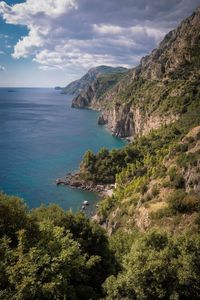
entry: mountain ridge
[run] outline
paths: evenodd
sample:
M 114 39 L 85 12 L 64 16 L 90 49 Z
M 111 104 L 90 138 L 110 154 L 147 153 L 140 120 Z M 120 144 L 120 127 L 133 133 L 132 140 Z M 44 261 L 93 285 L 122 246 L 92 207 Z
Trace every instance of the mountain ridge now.
M 110 235 L 121 230 L 129 232 L 133 227 L 142 232 L 156 226 L 163 229 L 168 226 L 168 231 L 178 230 L 175 225 L 176 213 L 180 214 L 180 228 L 185 228 L 187 222 L 191 222 L 195 228 L 195 220 L 198 209 L 200 187 L 199 180 L 200 149 L 199 144 L 200 130 L 200 8 L 191 16 L 182 22 L 178 28 L 168 34 L 161 43 L 161 48 L 153 50 L 152 54 L 142 59 L 140 65 L 126 73 L 122 79 L 111 89 L 96 101 L 92 101 L 89 107 L 103 111 L 98 122 L 106 125 L 115 136 L 128 137 L 134 140 L 122 149 L 110 151 L 102 149 L 95 155 L 91 150 L 85 154 L 75 179 L 81 182 L 82 187 L 104 185 L 113 185 L 113 195 L 105 198 L 99 203 L 95 219 L 106 228 Z M 166 63 L 165 72 L 161 73 L 160 63 Z M 158 51 L 160 60 L 155 59 Z
M 110 88 L 101 96 L 96 98 L 96 92 L 99 88 L 97 84 L 89 85 L 85 93 L 81 93 L 74 98 L 72 102 L 72 106 L 78 108 L 90 108 L 98 110 L 102 112 L 98 122 L 101 125 L 106 125 L 113 135 L 130 139 L 132 139 L 139 134 L 147 134 L 150 130 L 159 128 L 163 124 L 168 124 L 176 121 L 181 113 L 175 106 L 180 106 L 180 109 L 188 105 L 180 102 L 187 102 L 187 89 L 191 90 L 192 86 L 198 85 L 200 53 L 200 8 L 198 7 L 194 13 L 189 17 L 181 22 L 177 28 L 169 32 L 161 42 L 158 48 L 153 50 L 151 54 L 142 58 L 140 64 L 127 72 Z M 167 104 L 175 102 L 173 110 L 167 109 Z
M 65 94 L 70 94 L 76 96 L 83 91 L 88 88 L 88 86 L 95 83 L 100 76 L 108 74 L 122 73 L 127 71 L 127 69 L 122 67 L 113 67 L 102 65 L 100 66 L 91 68 L 88 72 L 79 79 L 74 81 L 70 83 L 64 88 L 62 88 L 62 93 Z

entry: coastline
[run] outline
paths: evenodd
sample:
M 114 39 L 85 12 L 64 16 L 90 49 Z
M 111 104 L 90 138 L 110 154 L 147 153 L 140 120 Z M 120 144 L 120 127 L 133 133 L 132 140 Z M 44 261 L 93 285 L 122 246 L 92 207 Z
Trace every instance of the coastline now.
M 80 189 L 81 190 L 85 190 L 96 193 L 101 197 L 104 198 L 102 197 L 112 196 L 115 185 L 113 184 L 106 184 L 104 185 L 100 184 L 96 184 L 90 181 L 86 181 L 80 178 L 80 173 L 78 172 L 74 172 L 76 173 L 70 173 L 66 174 L 65 178 L 62 178 L 56 179 L 56 184 L 59 185 L 64 185 L 69 186 L 72 188 Z
M 120 139 L 121 140 L 122 140 L 128 144 L 132 142 L 133 142 L 134 137 L 132 136 L 122 137 L 115 134 L 114 133 L 111 127 L 110 128 L 107 122 L 103 122 L 99 121 L 102 117 L 103 111 L 101 108 L 97 107 L 94 106 L 94 107 L 90 105 L 90 106 L 81 107 L 71 106 L 73 109 L 82 109 L 91 110 L 95 112 L 99 113 L 99 115 L 97 121 L 98 126 L 104 126 L 105 128 L 109 133 L 110 134 L 115 137 Z

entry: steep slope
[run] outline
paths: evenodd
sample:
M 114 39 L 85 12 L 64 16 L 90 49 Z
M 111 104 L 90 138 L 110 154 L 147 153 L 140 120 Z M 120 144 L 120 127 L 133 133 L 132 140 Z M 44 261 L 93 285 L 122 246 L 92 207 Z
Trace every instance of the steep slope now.
M 178 28 L 168 33 L 160 44 L 158 49 L 153 50 L 151 54 L 141 59 L 139 66 L 131 70 L 128 76 L 124 78 L 111 90 L 101 99 L 101 104 L 102 114 L 101 118 L 114 135 L 122 137 L 133 137 L 138 134 L 146 134 L 152 129 L 158 128 L 162 125 L 171 123 L 178 119 L 180 114 L 187 109 L 187 105 L 191 102 L 197 91 L 199 85 L 200 67 L 200 8 L 196 8 L 198 9 L 188 18 L 181 23 Z
M 96 218 L 99 222 L 105 226 L 110 234 L 119 230 L 130 233 L 134 229 L 141 231 L 157 227 L 173 232 L 179 232 L 188 227 L 196 230 L 196 220 L 200 212 L 200 146 L 199 142 L 200 136 L 200 27 L 200 11 L 199 7 L 193 15 L 181 23 L 179 27 L 166 36 L 159 49 L 153 51 L 151 55 L 143 59 L 138 67 L 128 72 L 118 84 L 92 105 L 103 110 L 101 123 L 106 123 L 116 136 L 129 136 L 134 137 L 134 141 L 122 149 L 109 151 L 103 148 L 96 155 L 90 151 L 86 153 L 81 164 L 77 177 L 88 185 L 113 185 L 113 194 L 99 203 Z
M 153 132 L 145 138 L 140 138 L 126 151 L 130 153 L 137 150 L 140 154 L 140 158 L 132 158 L 126 166 L 120 173 L 116 174 L 115 189 L 112 196 L 105 199 L 99 204 L 97 216 L 100 223 L 104 224 L 110 234 L 120 229 L 127 232 L 131 232 L 133 228 L 142 232 L 152 228 L 158 228 L 174 233 L 179 233 L 186 228 L 196 228 L 196 220 L 198 216 L 200 207 L 200 125 L 186 128 L 182 132 L 178 129 L 182 126 L 182 122 L 166 128 L 162 129 Z M 199 118 L 198 124 L 200 124 Z
M 123 69 L 119 68 L 118 72 L 109 74 L 100 74 L 96 77 L 87 85 L 86 85 L 72 101 L 72 107 L 77 108 L 92 108 L 98 110 L 100 110 L 102 106 L 101 105 L 101 100 L 104 95 L 123 78 L 127 75 L 127 70 L 122 68 Z
M 91 85 L 96 84 L 98 78 L 103 75 L 114 74 L 118 73 L 122 73 L 126 71 L 128 69 L 120 67 L 112 68 L 114 67 L 104 66 L 103 65 L 95 68 L 90 69 L 85 75 L 78 80 L 72 82 L 62 89 L 62 93 L 65 94 L 79 95 L 82 91 L 87 90 L 87 88 Z

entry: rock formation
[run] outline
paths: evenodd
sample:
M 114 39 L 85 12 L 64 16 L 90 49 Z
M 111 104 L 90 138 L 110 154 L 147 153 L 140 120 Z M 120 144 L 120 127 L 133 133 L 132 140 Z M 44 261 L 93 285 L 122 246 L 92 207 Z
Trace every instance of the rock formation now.
M 200 8 L 196 8 L 198 9 L 188 18 L 181 23 L 178 28 L 168 33 L 160 44 L 158 49 L 153 50 L 149 56 L 142 58 L 139 65 L 116 79 L 114 72 L 107 78 L 102 80 L 98 73 L 94 76 L 90 75 L 93 69 L 88 72 L 85 76 L 93 77 L 89 82 L 73 100 L 72 106 L 78 108 L 83 108 L 87 107 L 101 111 L 101 115 L 98 121 L 100 125 L 105 124 L 115 136 L 132 138 L 136 135 L 146 134 L 152 129 L 156 129 L 163 125 L 168 124 L 177 120 L 180 114 L 187 110 L 187 105 L 191 100 L 199 81 L 200 71 Z M 114 78 L 112 84 L 107 84 Z

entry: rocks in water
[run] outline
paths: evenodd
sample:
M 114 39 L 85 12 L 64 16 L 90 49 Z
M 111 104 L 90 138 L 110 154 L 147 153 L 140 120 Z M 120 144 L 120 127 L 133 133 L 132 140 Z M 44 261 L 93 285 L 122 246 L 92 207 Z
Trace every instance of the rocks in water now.
M 56 179 L 56 181 L 55 181 L 57 185 L 64 184 L 65 184 L 65 179 Z
M 87 200 L 83 202 L 83 205 L 89 205 L 89 202 Z
M 98 125 L 105 125 L 107 122 L 107 120 L 103 118 L 105 117 L 102 115 L 100 115 L 98 119 Z
M 114 187 L 114 185 L 107 185 L 95 184 L 92 182 L 82 179 L 80 173 L 73 173 L 75 174 L 68 173 L 64 179 L 58 179 L 55 181 L 57 185 L 61 185 L 60 184 L 71 186 L 73 188 L 77 188 L 83 190 L 85 190 L 97 193 L 98 194 L 103 197 L 104 196 L 110 195 Z M 84 200 L 83 205 L 89 205 L 89 202 Z

